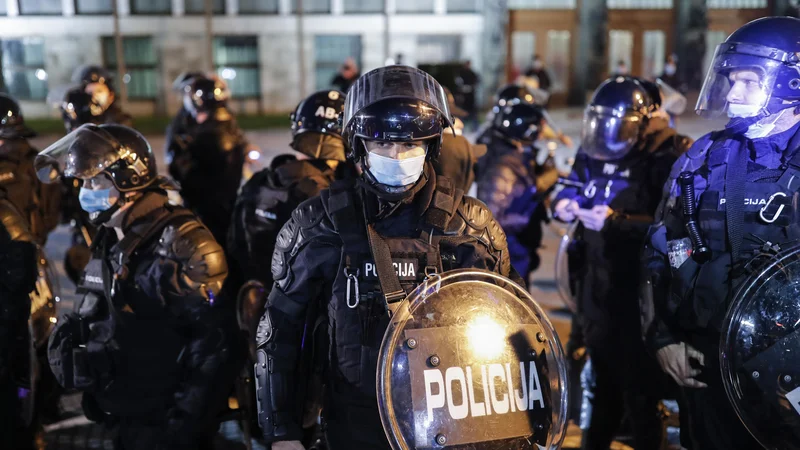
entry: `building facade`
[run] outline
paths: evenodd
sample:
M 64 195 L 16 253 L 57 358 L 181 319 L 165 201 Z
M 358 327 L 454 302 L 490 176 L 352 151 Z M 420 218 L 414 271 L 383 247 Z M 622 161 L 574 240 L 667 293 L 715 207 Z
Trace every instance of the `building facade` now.
M 126 85 L 129 109 L 136 115 L 173 114 L 181 102 L 171 90 L 173 80 L 184 70 L 203 70 L 211 67 L 227 80 L 234 95 L 234 108 L 240 113 L 290 111 L 305 94 L 327 88 L 345 58 L 353 58 L 364 73 L 400 56 L 404 65 L 437 64 L 471 59 L 473 69 L 481 75 L 486 98 L 504 78 L 512 80 L 529 67 L 534 53 L 542 56 L 552 77 L 555 103 L 582 104 L 590 91 L 622 60 L 633 75 L 660 76 L 666 56 L 675 53 L 679 58 L 679 72 L 689 88 L 698 88 L 715 46 L 742 23 L 769 14 L 797 14 L 797 0 L 211 0 L 213 14 L 209 23 L 204 15 L 206 0 L 0 0 L 0 88 L 18 97 L 29 117 L 57 116 L 54 106 L 76 67 L 85 64 L 102 64 L 115 71 L 117 63 L 113 11 L 118 13 L 126 73 L 116 81 Z M 299 1 L 304 14 L 296 14 Z
M 297 0 L 212 0 L 214 14 L 211 20 L 213 67 L 229 84 L 235 98 L 234 107 L 241 113 L 290 111 L 305 94 L 330 87 L 330 82 L 345 59 L 352 56 L 363 72 L 383 65 L 387 59 L 400 55 L 404 64 L 433 64 L 470 59 L 476 72 L 482 69 L 484 19 L 480 0 L 302 0 L 303 15 L 296 14 Z M 114 70 L 116 65 L 113 8 L 117 8 L 127 72 L 117 83 L 126 82 L 129 109 L 136 115 L 173 114 L 181 101 L 171 91 L 172 81 L 184 70 L 202 70 L 209 67 L 205 0 L 0 0 L 0 37 L 4 88 L 20 99 L 26 115 L 33 117 L 55 115 L 57 111 L 45 99 L 57 100 L 75 68 L 83 64 L 100 63 Z
M 741 25 L 757 18 L 772 15 L 798 15 L 798 0 L 510 0 L 506 63 L 506 77 L 510 80 L 529 66 L 532 54 L 539 54 L 547 64 L 555 81 L 555 93 L 553 100 L 557 103 L 583 104 L 592 90 L 604 79 L 622 66 L 632 75 L 654 78 L 662 75 L 667 56 L 673 55 L 677 58 L 678 76 L 684 91 L 691 92 L 700 88 L 716 46 Z

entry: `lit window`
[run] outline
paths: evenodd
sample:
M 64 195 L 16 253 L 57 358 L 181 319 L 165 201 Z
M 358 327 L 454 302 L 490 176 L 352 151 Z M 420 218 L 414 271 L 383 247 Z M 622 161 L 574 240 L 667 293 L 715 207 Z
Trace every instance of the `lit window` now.
M 62 4 L 61 0 L 21 0 L 19 3 L 19 11 L 21 15 L 62 15 Z
M 15 98 L 29 100 L 44 100 L 47 95 L 47 73 L 44 67 L 44 42 L 42 38 L 23 38 L 19 39 L 2 39 L 2 80 L 5 90 Z
M 226 37 L 215 37 L 213 43 L 213 54 L 215 70 L 220 77 L 227 83 L 232 96 L 236 98 L 256 98 L 260 96 L 260 79 L 258 49 L 258 39 L 254 36 L 228 36 Z
M 185 14 L 205 14 L 205 0 L 185 0 Z M 212 14 L 224 14 L 225 10 L 225 0 L 212 0 Z
M 105 67 L 115 73 L 116 84 L 125 83 L 127 88 L 127 94 L 130 99 L 155 99 L 158 94 L 158 75 L 156 54 L 151 37 L 123 37 L 122 45 L 127 73 L 120 77 L 117 71 L 116 49 L 114 39 L 110 37 L 103 37 L 103 51 Z
M 76 14 L 113 14 L 113 7 L 112 0 L 76 0 Z

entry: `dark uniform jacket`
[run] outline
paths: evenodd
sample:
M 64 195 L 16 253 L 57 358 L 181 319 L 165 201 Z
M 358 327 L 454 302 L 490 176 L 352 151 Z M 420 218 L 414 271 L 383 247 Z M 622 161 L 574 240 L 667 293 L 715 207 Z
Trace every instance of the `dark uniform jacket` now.
M 481 201 L 465 196 L 446 178 L 438 177 L 430 166 L 426 166 L 419 190 L 409 201 L 394 203 L 381 202 L 362 179 L 338 182 L 298 207 L 279 234 L 272 263 L 274 286 L 269 296 L 268 307 L 258 330 L 259 362 L 256 366 L 256 375 L 260 382 L 258 393 L 260 405 L 272 405 L 260 422 L 269 440 L 300 440 L 300 415 L 307 381 L 295 371 L 297 362 L 302 360 L 301 345 L 306 317 L 317 318 L 317 310 L 326 315 L 329 349 L 322 357 L 327 360 L 326 392 L 324 409 L 331 448 L 388 448 L 378 417 L 375 388 L 378 349 L 389 319 L 367 236 L 368 223 L 387 245 L 403 291 L 409 292 L 425 279 L 426 274 L 460 268 L 482 268 L 522 281 L 510 266 L 505 234 Z

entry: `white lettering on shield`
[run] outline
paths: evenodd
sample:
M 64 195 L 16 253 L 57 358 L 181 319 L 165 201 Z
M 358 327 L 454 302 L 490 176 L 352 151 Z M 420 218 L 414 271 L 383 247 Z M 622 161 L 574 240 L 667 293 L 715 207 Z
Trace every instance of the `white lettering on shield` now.
M 473 367 L 449 367 L 444 373 L 439 369 L 424 370 L 425 396 L 428 418 L 432 421 L 434 410 L 446 407 L 451 418 L 455 420 L 494 414 L 504 414 L 532 410 L 537 406 L 544 409 L 545 405 L 538 373 L 535 362 L 528 363 L 527 374 L 525 368 L 526 362 L 519 362 L 521 386 L 515 388 L 513 381 L 511 363 L 480 365 L 480 379 L 473 378 Z M 475 394 L 475 385 L 483 390 L 483 401 L 478 401 Z M 452 389 L 457 384 L 458 388 Z M 800 408 L 796 403 L 795 408 Z
M 800 386 L 792 391 L 786 394 L 786 397 L 789 401 L 797 413 L 800 414 Z

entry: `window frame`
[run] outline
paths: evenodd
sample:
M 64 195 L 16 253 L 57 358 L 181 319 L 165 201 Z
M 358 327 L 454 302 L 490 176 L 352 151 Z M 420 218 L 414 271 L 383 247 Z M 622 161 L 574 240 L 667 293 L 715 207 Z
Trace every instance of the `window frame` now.
M 173 14 L 172 1 L 168 2 L 169 6 L 168 10 L 165 12 L 140 12 L 135 8 L 135 4 L 136 0 L 129 0 L 130 16 L 172 16 Z
M 17 4 L 17 10 L 20 17 L 55 17 L 64 16 L 64 12 L 63 3 L 59 1 L 60 5 L 60 12 L 56 13 L 47 12 L 45 13 L 24 13 L 23 11 L 22 4 L 24 0 L 15 0 Z M 6 9 L 6 13 L 0 16 L 8 16 L 8 12 Z
M 376 11 L 357 11 L 349 10 L 345 4 L 345 0 L 343 0 L 342 3 L 343 13 L 346 15 L 360 15 L 381 14 L 385 14 L 386 10 L 386 0 L 381 0 L 381 5 L 382 5 L 380 9 Z
M 73 0 L 73 6 L 76 16 L 99 16 L 104 15 L 113 14 L 114 7 L 113 5 L 116 0 L 110 0 L 111 7 L 108 11 L 104 12 L 81 12 L 79 6 L 78 7 L 80 0 Z
M 9 66 L 9 69 L 18 72 L 34 71 L 43 70 L 46 74 L 45 65 L 45 60 L 43 59 L 40 65 L 27 65 L 29 64 Z M 47 78 L 44 80 L 39 80 L 45 82 L 45 92 L 44 97 L 40 98 L 32 97 L 20 97 L 18 93 L 13 96 L 18 100 L 29 101 L 46 101 L 48 95 L 50 90 L 50 86 Z M 19 37 L 0 38 L 0 47 L 4 41 L 21 41 L 28 38 L 34 38 L 42 40 L 43 53 L 45 53 L 44 48 L 44 36 L 17 36 Z M 4 88 L 7 89 L 8 85 L 4 73 L 6 68 L 1 57 L 0 60 L 0 76 L 2 80 Z
M 332 6 L 333 0 L 327 0 L 328 10 L 326 11 L 303 11 L 303 15 L 330 15 L 332 12 Z M 297 0 L 290 0 L 290 8 L 289 13 L 293 15 L 297 15 L 298 11 L 297 10 Z
M 327 39 L 333 37 L 346 37 L 351 38 L 358 37 L 358 55 L 355 61 L 360 73 L 362 73 L 362 65 L 364 49 L 363 38 L 362 34 L 315 34 L 314 37 L 314 81 L 315 81 L 314 85 L 315 91 L 319 85 L 318 72 L 320 66 L 320 62 L 317 58 L 317 38 L 323 38 Z M 336 63 L 327 61 L 323 62 L 323 68 L 329 64 L 336 64 L 336 69 L 333 73 L 337 73 L 344 60 L 340 60 Z M 326 87 L 320 89 L 327 89 L 331 88 L 330 81 L 328 79 Z
M 216 55 L 212 54 L 212 63 L 216 75 L 221 67 L 236 69 L 240 68 L 245 69 L 256 69 L 258 75 L 257 92 L 254 94 L 238 94 L 235 90 L 231 92 L 231 98 L 237 100 L 260 99 L 263 94 L 261 83 L 261 69 L 259 57 L 260 46 L 259 45 L 259 35 L 213 35 L 212 40 L 228 38 L 250 38 L 254 39 L 256 52 L 256 61 L 252 63 L 220 64 L 216 62 Z M 212 43 L 212 53 L 214 47 Z M 228 81 L 223 79 L 226 83 Z
M 128 99 L 138 101 L 157 101 L 160 94 L 159 78 L 160 68 L 158 55 L 156 53 L 154 63 L 150 64 L 130 64 L 126 58 L 125 67 L 129 73 L 131 69 L 138 70 L 148 70 L 152 69 L 155 73 L 156 87 L 152 97 L 132 96 L 130 90 L 127 90 Z M 119 76 L 116 58 L 112 61 L 108 60 L 105 50 L 105 42 L 109 41 L 113 43 L 115 36 L 101 36 L 101 57 L 104 67 L 109 71 L 115 74 L 114 79 L 118 87 L 120 83 L 125 83 L 124 78 L 124 74 Z M 127 35 L 122 37 L 123 41 L 123 54 L 124 52 L 124 41 L 127 39 L 151 39 L 151 45 L 154 38 L 152 35 Z
M 280 14 L 280 2 L 281 1 L 277 0 L 275 4 L 275 8 L 274 12 L 270 12 L 258 11 L 243 9 L 241 6 L 241 1 L 239 2 L 239 6 L 238 10 L 237 15 L 242 16 L 262 15 L 267 16 L 274 16 Z
M 184 8 L 184 15 L 187 16 L 193 16 L 193 17 L 205 15 L 205 11 L 199 12 L 192 12 L 187 9 L 187 4 L 188 0 L 183 0 Z M 214 11 L 212 3 L 212 16 L 224 16 L 226 13 L 227 7 L 225 0 L 222 0 L 222 7 L 221 11 Z

